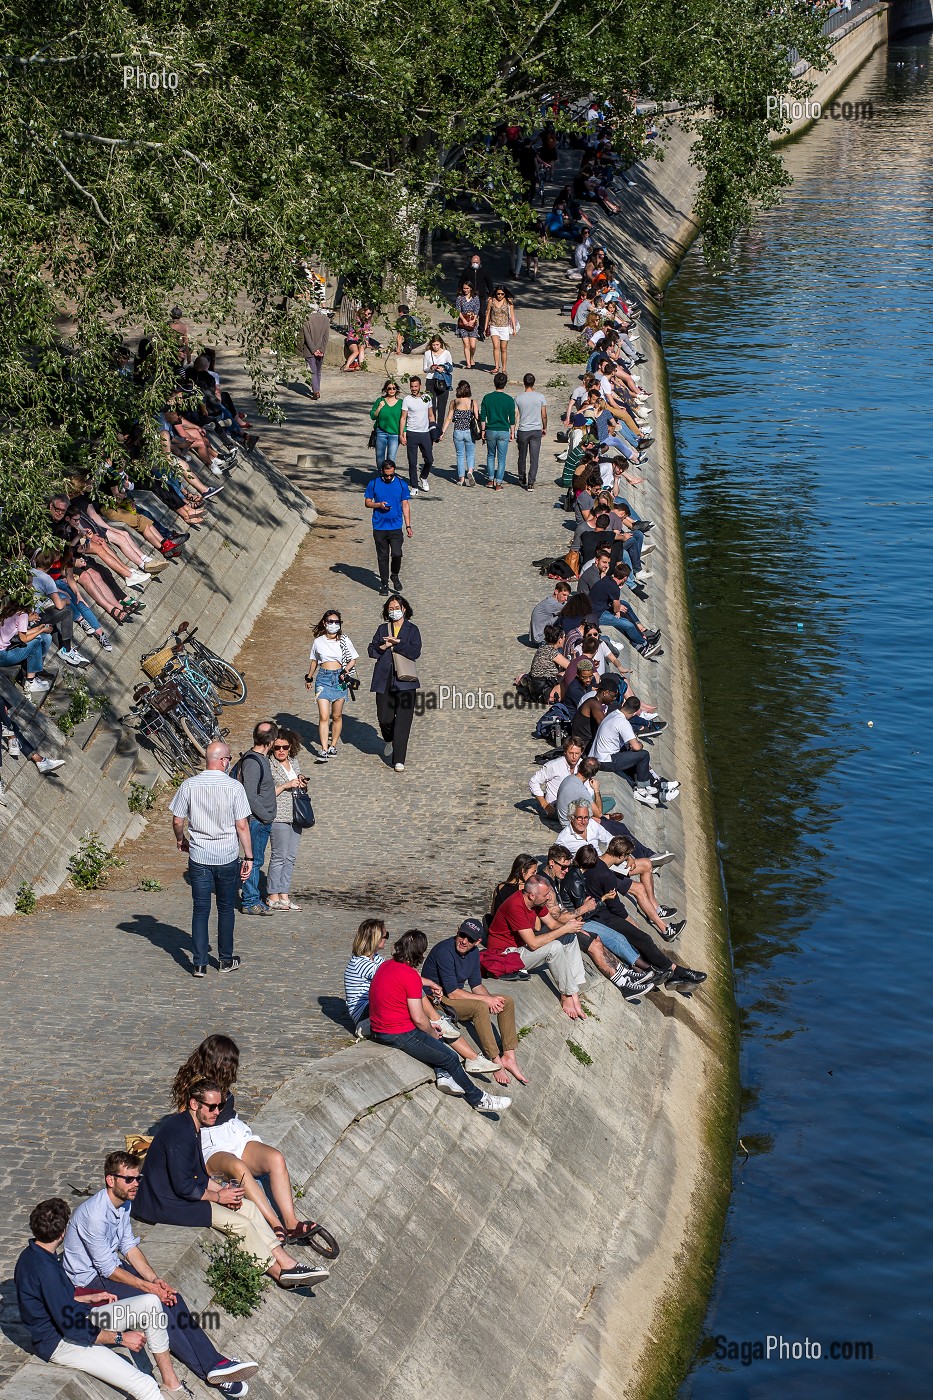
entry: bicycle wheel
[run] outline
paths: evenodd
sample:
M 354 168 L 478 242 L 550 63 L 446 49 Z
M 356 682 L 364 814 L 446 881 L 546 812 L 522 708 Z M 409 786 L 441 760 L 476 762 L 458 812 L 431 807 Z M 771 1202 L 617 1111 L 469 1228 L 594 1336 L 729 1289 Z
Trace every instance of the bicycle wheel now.
M 174 716 L 175 722 L 189 745 L 193 747 L 203 761 L 207 747 L 215 735 L 207 733 L 199 718 L 180 709 Z
M 220 704 L 237 705 L 243 703 L 248 693 L 244 677 L 232 665 L 216 654 L 195 638 L 186 644 L 196 659 L 198 667 L 215 688 Z

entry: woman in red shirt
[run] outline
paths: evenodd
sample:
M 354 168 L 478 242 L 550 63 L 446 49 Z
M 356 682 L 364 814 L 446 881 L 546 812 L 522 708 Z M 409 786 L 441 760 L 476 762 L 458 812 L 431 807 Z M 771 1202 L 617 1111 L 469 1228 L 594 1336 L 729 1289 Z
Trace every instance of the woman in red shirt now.
M 422 1005 L 422 980 L 417 971 L 427 953 L 427 938 L 420 930 L 408 930 L 393 945 L 393 958 L 379 966 L 370 985 L 369 1010 L 372 1038 L 376 1041 L 402 1050 L 414 1058 L 437 1069 L 439 1087 L 445 1092 L 464 1096 L 470 1106 L 483 1111 L 500 1111 L 510 1106 L 510 1098 L 485 1093 L 469 1079 L 463 1068 L 459 1057 L 433 1030 Z

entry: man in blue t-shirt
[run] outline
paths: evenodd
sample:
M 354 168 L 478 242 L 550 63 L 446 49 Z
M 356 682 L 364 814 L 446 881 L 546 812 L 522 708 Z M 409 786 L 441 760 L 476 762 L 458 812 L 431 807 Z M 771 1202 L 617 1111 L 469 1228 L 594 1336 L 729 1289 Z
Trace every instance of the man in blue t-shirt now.
M 365 491 L 365 506 L 373 512 L 372 526 L 380 580 L 380 595 L 389 595 L 389 573 L 395 591 L 401 591 L 400 572 L 403 548 L 403 526 L 408 538 L 412 537 L 410 514 L 410 489 L 407 483 L 397 478 L 395 462 L 387 459 L 381 466 L 379 474 L 368 482 Z
M 459 927 L 455 935 L 437 944 L 429 953 L 422 969 L 422 978 L 439 984 L 443 991 L 443 1005 L 462 1021 L 471 1021 L 484 1055 L 523 1084 L 528 1082 L 519 1068 L 515 1056 L 517 1042 L 514 1001 L 511 997 L 491 995 L 483 985 L 478 948 L 484 937 L 484 927 L 478 919 L 467 919 Z M 491 1021 L 492 1015 L 497 1018 L 502 1047 L 500 1055 Z M 508 1083 L 508 1078 L 497 1076 L 498 1083 Z

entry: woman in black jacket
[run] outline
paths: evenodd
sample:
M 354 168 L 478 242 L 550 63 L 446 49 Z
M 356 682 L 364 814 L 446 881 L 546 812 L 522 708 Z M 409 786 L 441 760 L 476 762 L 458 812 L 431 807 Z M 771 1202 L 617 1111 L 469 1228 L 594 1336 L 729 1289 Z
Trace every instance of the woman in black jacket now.
M 368 648 L 368 655 L 376 661 L 370 690 L 376 695 L 377 717 L 385 746 L 384 753 L 398 773 L 404 770 L 417 690 L 421 687 L 413 664 L 419 660 L 422 648 L 420 630 L 411 622 L 412 608 L 405 598 L 393 593 L 386 601 L 383 610 L 384 621 L 378 628 Z

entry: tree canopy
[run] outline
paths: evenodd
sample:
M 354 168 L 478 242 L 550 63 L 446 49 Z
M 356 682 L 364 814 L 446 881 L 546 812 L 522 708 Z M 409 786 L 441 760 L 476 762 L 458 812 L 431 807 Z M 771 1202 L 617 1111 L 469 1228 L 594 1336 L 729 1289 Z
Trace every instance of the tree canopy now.
M 311 256 L 369 289 L 431 284 L 434 270 L 421 260 L 417 231 L 440 225 L 467 233 L 472 227 L 464 196 L 484 202 L 511 230 L 527 229 L 531 217 L 513 162 L 486 136 L 504 120 L 534 129 L 547 93 L 577 102 L 594 93 L 612 102 L 622 138 L 633 153 L 647 153 L 645 122 L 635 113 L 635 99 L 682 103 L 698 115 L 698 151 L 705 173 L 697 211 L 710 250 L 720 254 L 759 204 L 773 200 L 785 178 L 770 144 L 764 98 L 789 89 L 788 50 L 819 65 L 827 61 L 821 7 L 791 0 L 515 0 L 510 4 L 438 0 L 417 8 L 391 0 L 220 0 L 204 13 L 173 0 L 64 0 L 51 12 L 0 13 L 0 282 L 5 303 L 0 338 L 0 592 L 24 586 L 26 554 L 45 537 L 44 500 L 78 460 L 93 464 L 120 452 L 119 429 L 132 417 L 151 421 L 172 383 L 174 348 L 167 309 L 179 298 L 192 319 L 234 328 L 264 404 L 271 402 L 260 349 L 291 350 L 294 330 L 281 308 L 281 293 L 292 289 L 296 256 Z M 154 338 L 156 374 L 136 386 L 114 374 L 113 351 L 126 334 L 142 331 Z

